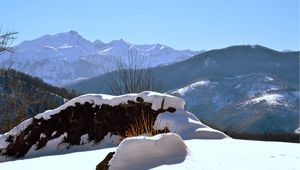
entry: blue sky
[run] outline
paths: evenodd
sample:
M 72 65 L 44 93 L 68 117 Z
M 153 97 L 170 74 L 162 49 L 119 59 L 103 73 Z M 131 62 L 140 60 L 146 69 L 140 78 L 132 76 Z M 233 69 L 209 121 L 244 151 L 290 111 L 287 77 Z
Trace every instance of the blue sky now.
M 299 0 L 293 0 L 207 0 L 107 0 L 51 0 L 47 1 L 31 0 L 7 0 L 1 1 L 0 20 L 0 24 L 4 30 L 7 29 L 20 32 L 15 43 L 36 38 L 45 34 L 52 34 L 74 30 L 78 31 L 85 38 L 92 41 L 98 39 L 107 42 L 116 39 L 124 39 L 135 44 L 156 43 L 158 42 L 179 49 L 191 49 L 196 50 L 221 48 L 233 45 L 248 44 L 258 44 L 279 50 L 288 49 L 295 50 L 299 50 Z

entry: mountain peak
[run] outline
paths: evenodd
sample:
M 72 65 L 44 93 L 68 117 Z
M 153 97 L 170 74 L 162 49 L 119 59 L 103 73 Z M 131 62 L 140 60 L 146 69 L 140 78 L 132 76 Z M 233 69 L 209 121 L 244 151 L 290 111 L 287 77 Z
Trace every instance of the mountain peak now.
M 95 44 L 104 44 L 104 42 L 100 41 L 102 40 L 97 39 L 92 43 Z
M 75 35 L 79 35 L 77 31 L 71 30 L 70 29 L 69 33 Z
M 122 38 L 118 40 L 113 40 L 108 44 L 128 44 L 126 45 L 130 44 L 130 43 L 126 41 Z
M 89 40 L 84 39 L 77 31 L 71 30 L 67 32 L 58 33 L 58 34 L 51 35 L 52 38 L 56 38 L 71 39 L 79 39 L 87 41 Z

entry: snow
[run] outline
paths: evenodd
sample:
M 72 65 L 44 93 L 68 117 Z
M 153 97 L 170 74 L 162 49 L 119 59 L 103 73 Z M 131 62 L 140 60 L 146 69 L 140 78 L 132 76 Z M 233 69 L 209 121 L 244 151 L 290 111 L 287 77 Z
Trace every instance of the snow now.
M 96 165 L 105 158 L 106 154 L 114 150 L 112 147 L 108 149 L 96 150 L 92 151 L 80 152 L 68 154 L 61 155 L 47 156 L 41 157 L 22 160 L 8 162 L 0 163 L 1 170 L 18 170 L 22 169 L 27 170 L 41 170 L 39 169 L 48 170 L 55 170 L 53 169 L 59 170 L 63 169 L 82 170 L 95 170 Z
M 44 156 L 48 155 L 57 154 L 59 152 L 63 153 L 63 151 L 66 146 L 66 145 L 62 143 L 65 137 L 67 137 L 67 133 L 65 133 L 60 136 L 47 142 L 46 146 L 38 150 L 36 150 L 37 146 L 35 145 L 32 146 L 26 155 L 26 157 L 31 157 Z
M 88 134 L 84 134 L 86 135 L 83 135 L 79 138 L 81 139 L 80 142 L 81 145 L 85 144 L 89 142 L 89 139 Z
M 113 48 L 111 47 L 108 48 L 103 50 L 98 53 L 103 53 L 108 52 Z
M 58 131 L 54 131 L 51 135 L 51 137 L 55 136 L 57 132 Z
M 95 144 L 94 141 L 89 141 L 88 139 L 88 135 L 86 134 L 81 136 L 81 138 L 80 145 L 76 145 L 72 146 L 67 144 L 63 142 L 65 137 L 67 137 L 68 133 L 65 133 L 60 136 L 47 142 L 46 146 L 36 151 L 37 145 L 33 145 L 28 152 L 24 158 L 28 159 L 30 158 L 34 158 L 44 156 L 55 155 L 66 154 L 74 152 L 79 152 L 93 150 L 115 147 L 120 143 L 121 139 L 121 137 L 117 135 L 113 135 L 109 132 L 100 143 Z M 0 162 L 3 162 L 11 160 L 11 158 L 0 157 Z
M 141 169 L 149 169 L 160 165 L 167 164 L 171 164 L 183 162 L 188 153 L 187 148 L 181 137 L 176 134 L 169 133 L 165 134 L 157 135 L 153 137 L 148 137 L 144 136 L 128 138 L 121 142 L 119 146 L 116 150 L 115 154 L 109 163 L 111 170 L 126 169 Z
M 286 104 L 284 103 L 283 102 L 285 98 L 286 97 L 280 94 L 266 94 L 259 97 L 255 98 L 254 98 L 244 103 L 247 104 L 254 103 L 258 103 L 264 101 L 265 101 L 270 105 L 282 105 Z
M 212 83 L 208 80 L 202 80 L 191 84 L 187 86 L 176 90 L 177 91 L 171 92 L 174 93 L 178 93 L 181 95 L 187 94 L 186 93 L 191 91 L 197 87 L 200 86 L 204 86 L 204 85 L 206 86 L 211 84 Z
M 189 140 L 185 142 L 190 152 L 185 161 L 180 164 L 166 165 L 161 166 L 154 169 L 206 169 L 213 170 L 228 169 L 235 170 L 233 169 L 254 170 L 300 170 L 300 149 L 299 144 L 295 144 L 279 142 L 266 142 L 252 141 L 229 139 L 223 140 Z
M 0 134 L 0 149 L 3 148 L 7 147 L 9 143 L 7 142 L 6 141 L 7 137 L 10 136 L 16 136 L 20 134 L 22 130 L 26 129 L 32 122 L 32 118 L 31 118 L 29 119 L 28 119 L 24 121 L 17 126 L 13 128 L 13 129 L 8 132 L 4 134 Z
M 59 51 L 57 49 L 51 46 L 43 46 L 43 48 L 47 48 L 55 51 Z
M 182 161 L 162 163 L 158 163 L 165 161 L 162 159 L 156 161 L 158 162 L 153 169 L 163 170 L 166 169 L 180 170 L 185 169 L 218 170 L 223 169 L 264 170 L 300 170 L 300 149 L 299 144 L 286 143 L 280 142 L 270 142 L 254 141 L 238 140 L 227 138 L 229 139 L 217 140 L 201 140 L 197 139 L 193 140 L 184 140 L 184 142 L 187 147 L 188 153 Z M 17 170 L 24 169 L 37 170 L 41 169 L 46 170 L 61 169 L 84 170 L 94 170 L 97 164 L 103 160 L 108 153 L 118 150 L 118 148 L 107 148 L 109 149 L 104 149 L 60 155 L 39 157 L 39 158 L 26 159 L 0 163 L 1 170 Z M 158 156 L 154 151 L 146 152 L 140 151 L 141 156 Z M 151 140 L 146 142 L 139 141 L 137 142 L 144 146 L 147 144 L 151 145 Z M 134 153 L 126 154 L 128 160 L 132 156 L 136 156 Z M 134 161 L 132 162 L 128 162 L 127 166 L 131 166 L 131 163 L 138 163 Z M 140 164 L 138 169 L 143 169 L 144 166 Z M 173 150 L 176 154 L 182 154 L 184 152 L 177 153 L 176 149 Z M 143 160 L 145 164 L 150 163 L 146 160 Z M 173 146 L 164 146 L 168 149 Z M 154 158 L 153 158 L 148 161 L 152 162 Z M 132 148 L 136 150 L 140 147 Z M 167 160 L 172 158 L 171 155 Z M 179 145 L 175 142 L 175 146 Z M 178 140 L 175 140 L 169 142 L 173 142 Z
M 228 136 L 221 132 L 213 129 L 207 126 L 200 122 L 200 120 L 194 115 L 189 112 L 186 111 L 181 109 L 177 109 L 174 113 L 168 112 L 160 113 L 157 117 L 154 125 L 154 129 L 163 129 L 166 127 L 168 128 L 170 132 L 176 133 L 180 135 L 183 139 L 220 139 L 227 138 Z
M 176 109 L 184 109 L 185 102 L 181 99 L 167 94 L 163 94 L 155 92 L 147 91 L 145 91 L 138 94 L 134 93 L 123 95 L 117 96 L 102 94 L 88 94 L 80 96 L 69 101 L 63 105 L 53 110 L 48 110 L 35 116 L 36 120 L 42 118 L 46 120 L 50 119 L 52 114 L 53 115 L 54 115 L 65 109 L 70 106 L 75 106 L 75 102 L 76 103 L 84 104 L 86 101 L 95 105 L 99 105 L 106 104 L 111 106 L 115 106 L 123 103 L 127 103 L 128 100 L 136 101 L 137 98 L 140 97 L 144 99 L 144 102 L 147 102 L 152 103 L 151 109 L 156 110 L 160 109 L 163 102 L 164 101 L 163 109 L 168 109 L 166 108 L 172 107 Z
M 267 76 L 265 77 L 267 81 L 273 81 L 274 79 L 270 77 Z
M 300 127 L 298 127 L 295 131 L 296 134 L 300 134 Z
M 63 46 L 58 47 L 59 49 L 63 49 L 72 48 L 73 46 L 66 44 L 61 45 Z

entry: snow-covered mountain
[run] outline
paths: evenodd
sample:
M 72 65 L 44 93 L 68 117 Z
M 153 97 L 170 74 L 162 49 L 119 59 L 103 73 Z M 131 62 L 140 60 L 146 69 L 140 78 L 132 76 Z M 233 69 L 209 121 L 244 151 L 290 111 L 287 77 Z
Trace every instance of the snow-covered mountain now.
M 285 82 L 279 79 L 274 76 L 260 73 L 261 74 L 250 74 L 231 77 L 212 77 L 200 80 L 185 87 L 176 90 L 171 93 L 184 99 L 187 103 L 187 109 L 196 114 L 200 119 L 225 131 L 237 133 L 260 134 L 276 134 L 290 133 L 292 134 L 299 125 L 299 91 L 291 87 Z
M 32 40 L 23 42 L 16 46 L 16 51 L 12 56 L 9 54 L 3 54 L 0 59 L 5 65 L 9 65 L 12 60 L 13 64 L 13 68 L 31 75 L 36 76 L 51 84 L 60 86 L 68 84 L 75 81 L 100 75 L 112 70 L 114 67 L 116 60 L 125 60 L 129 54 L 134 53 L 137 57 L 142 57 L 148 62 L 150 66 L 155 66 L 163 64 L 168 64 L 188 58 L 200 53 L 199 51 L 183 50 L 176 50 L 170 47 L 161 44 L 143 45 L 136 45 L 122 40 L 114 40 L 108 43 L 105 43 L 99 40 L 92 42 L 85 39 L 75 31 L 71 31 L 52 35 L 45 35 L 39 38 Z

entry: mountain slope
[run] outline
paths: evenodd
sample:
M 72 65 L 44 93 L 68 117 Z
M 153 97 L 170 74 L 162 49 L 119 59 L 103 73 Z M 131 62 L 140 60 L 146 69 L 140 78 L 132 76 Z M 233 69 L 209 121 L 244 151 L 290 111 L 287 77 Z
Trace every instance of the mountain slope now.
M 4 70 L 0 69 L 0 96 L 1 94 L 0 103 L 0 134 L 6 132 L 19 123 L 24 120 L 46 110 L 51 109 L 60 105 L 64 103 L 65 101 L 74 97 L 77 95 L 74 91 L 69 93 L 66 89 L 59 88 L 49 85 L 45 83 L 41 80 L 37 78 L 32 77 L 23 73 L 12 70 Z
M 260 46 L 234 46 L 222 49 L 209 51 L 196 56 L 181 62 L 176 63 L 165 67 L 159 67 L 153 71 L 163 81 L 165 81 L 163 90 L 168 90 L 182 87 L 192 83 L 199 79 L 211 76 L 218 77 L 236 76 L 245 74 L 262 73 L 273 75 L 282 80 L 285 81 L 293 87 L 298 89 L 299 79 L 299 52 L 290 52 L 284 53 L 276 51 Z M 180 76 L 180 81 L 175 81 L 179 78 Z
M 187 109 L 193 112 L 206 123 L 213 125 L 221 130 L 233 133 L 256 134 L 274 134 L 278 133 L 283 134 L 287 133 L 292 134 L 299 124 L 299 91 L 291 87 L 281 80 L 265 74 L 252 74 L 236 77 L 212 78 L 205 79 L 174 91 L 170 93 L 184 99 L 188 104 L 186 105 Z
M 13 55 L 11 60 L 11 54 L 5 54 L 1 55 L 0 61 L 9 65 L 12 59 L 13 63 L 12 67 L 15 69 L 40 78 L 49 83 L 55 85 L 64 85 L 84 79 L 103 74 L 114 69 L 115 63 L 118 59 L 125 60 L 129 53 L 133 53 L 139 57 L 144 57 L 146 61 L 148 61 L 150 66 L 156 66 L 162 64 L 166 64 L 188 58 L 200 53 L 196 51 L 184 50 L 176 50 L 164 45 L 159 44 L 145 45 L 135 45 L 123 40 L 114 40 L 107 44 L 97 40 L 93 43 L 85 39 L 75 31 L 71 31 L 52 35 L 45 35 L 39 38 L 29 41 L 25 41 L 16 46 L 16 51 Z
M 263 73 L 274 76 L 284 81 L 294 88 L 299 89 L 299 52 L 279 52 L 260 46 L 233 46 L 227 48 L 215 50 L 207 51 L 183 61 L 172 64 L 157 67 L 153 69 L 154 76 L 159 83 L 163 92 L 173 90 L 184 87 L 208 77 L 229 77 L 242 75 L 246 74 Z M 85 93 L 91 92 L 104 93 L 110 93 L 108 86 L 109 73 L 72 84 L 67 88 L 72 88 Z

